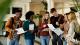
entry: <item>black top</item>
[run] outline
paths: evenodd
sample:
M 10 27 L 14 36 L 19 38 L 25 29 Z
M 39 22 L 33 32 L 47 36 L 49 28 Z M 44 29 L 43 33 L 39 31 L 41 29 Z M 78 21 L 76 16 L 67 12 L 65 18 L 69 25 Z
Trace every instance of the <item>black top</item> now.
M 58 22 L 59 16 L 55 17 L 56 16 L 52 16 L 50 19 L 50 24 L 51 24 L 56 28 L 60 26 L 56 25 L 56 22 Z
M 56 22 L 58 22 L 59 16 L 55 17 L 56 16 L 52 16 L 50 19 L 50 24 L 51 24 L 56 28 L 60 27 L 57 25 L 56 26 Z M 52 31 L 53 36 L 55 34 L 57 34 Z

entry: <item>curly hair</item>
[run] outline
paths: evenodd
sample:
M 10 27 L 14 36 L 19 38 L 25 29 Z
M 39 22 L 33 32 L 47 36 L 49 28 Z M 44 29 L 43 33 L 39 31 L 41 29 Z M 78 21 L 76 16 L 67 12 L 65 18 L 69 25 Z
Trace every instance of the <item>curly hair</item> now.
M 30 17 L 34 15 L 34 12 L 32 11 L 28 11 L 25 16 L 26 19 L 30 19 Z

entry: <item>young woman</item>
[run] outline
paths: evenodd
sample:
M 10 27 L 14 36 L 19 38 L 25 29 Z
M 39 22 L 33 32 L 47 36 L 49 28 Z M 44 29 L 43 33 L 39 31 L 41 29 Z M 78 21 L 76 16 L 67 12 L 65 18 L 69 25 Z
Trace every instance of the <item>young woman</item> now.
M 49 16 L 49 12 L 45 12 L 43 16 L 41 26 L 39 26 L 39 31 L 38 32 L 40 33 L 40 37 L 41 45 L 49 45 L 49 40 L 50 38 L 49 33 L 49 29 L 47 25 L 48 24 Z
M 67 45 L 67 41 L 66 36 L 68 34 L 69 26 L 68 15 L 70 13 L 66 13 L 64 16 L 64 32 L 63 37 L 64 35 L 63 45 Z
M 79 40 L 78 42 L 75 38 L 74 40 L 75 31 L 77 30 L 76 27 L 77 23 L 78 24 L 75 13 L 74 12 L 70 12 L 69 16 L 68 14 L 69 26 L 69 30 L 67 36 L 68 45 L 71 45 L 78 44 Z M 76 25 L 75 26 L 75 24 L 76 24 Z

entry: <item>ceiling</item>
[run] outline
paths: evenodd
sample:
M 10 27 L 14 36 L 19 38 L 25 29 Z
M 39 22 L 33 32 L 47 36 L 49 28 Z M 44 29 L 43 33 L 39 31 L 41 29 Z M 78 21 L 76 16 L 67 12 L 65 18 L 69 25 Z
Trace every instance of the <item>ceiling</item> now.
M 41 3 L 39 2 L 43 1 L 47 1 L 45 0 L 31 0 L 31 2 Z
M 73 0 L 53 0 L 55 7 L 61 8 L 60 7 L 62 8 L 63 4 L 64 6 L 65 7 L 70 7 L 74 5 L 74 4 Z M 36 3 L 41 3 L 41 1 L 47 1 L 45 0 L 31 0 L 31 2 Z M 79 2 L 80 2 L 80 0 L 76 0 Z
M 70 0 L 54 0 L 52 1 L 59 2 L 66 1 L 64 2 L 72 1 Z M 45 1 L 47 0 L 31 0 L 31 2 L 38 2 Z
M 52 0 L 56 3 L 65 2 L 65 3 L 69 2 L 73 2 L 73 0 Z M 31 0 L 31 2 L 38 2 L 45 1 L 47 0 Z M 80 0 L 76 0 L 79 2 L 80 2 Z

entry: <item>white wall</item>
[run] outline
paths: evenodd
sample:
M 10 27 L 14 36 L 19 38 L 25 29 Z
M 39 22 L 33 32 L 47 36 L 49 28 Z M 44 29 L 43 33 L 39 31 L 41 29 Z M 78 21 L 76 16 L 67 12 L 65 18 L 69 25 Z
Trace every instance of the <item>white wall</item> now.
M 25 14 L 28 10 L 29 12 L 30 6 L 30 4 L 31 0 L 14 0 L 11 5 L 10 8 L 10 14 L 6 14 L 4 21 L 6 21 L 11 17 L 15 16 L 15 14 L 12 14 L 12 7 L 18 7 L 22 8 L 22 15 L 21 20 L 25 20 Z
M 50 12 L 50 9 L 53 8 L 54 8 L 54 0 L 46 0 L 48 4 L 48 5 L 47 9 L 48 7 L 48 12 Z

